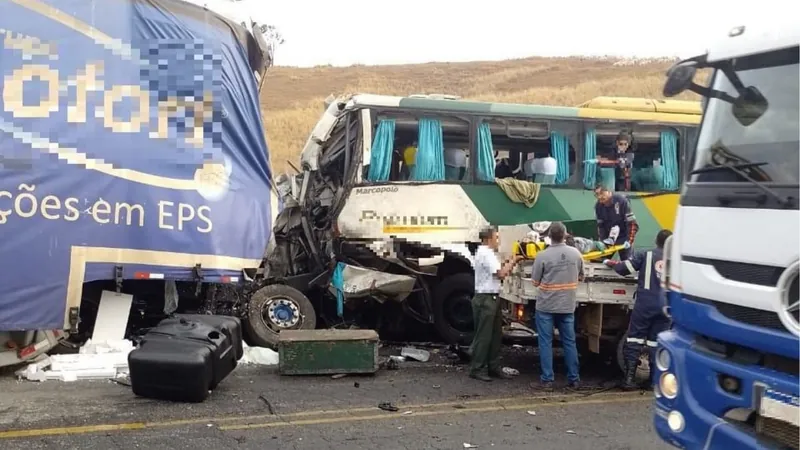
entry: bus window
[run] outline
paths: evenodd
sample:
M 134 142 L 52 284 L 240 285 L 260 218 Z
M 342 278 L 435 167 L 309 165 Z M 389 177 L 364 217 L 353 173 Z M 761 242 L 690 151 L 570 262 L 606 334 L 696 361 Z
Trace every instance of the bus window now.
M 415 117 L 408 114 L 394 112 L 390 114 L 378 114 L 373 127 L 373 141 L 371 151 L 371 161 L 363 163 L 381 165 L 383 170 L 366 169 L 368 181 L 426 181 L 465 182 L 469 180 L 469 126 L 468 121 L 454 117 L 430 115 Z
M 680 184 L 680 144 L 681 135 L 676 129 L 660 126 L 622 126 L 614 124 L 612 125 L 600 125 L 595 128 L 596 150 L 600 163 L 596 168 L 596 184 L 601 184 L 613 190 L 620 191 L 628 190 L 639 192 L 678 191 Z M 619 160 L 627 160 L 628 168 L 621 168 Z
M 573 143 L 569 139 L 570 134 L 552 130 L 549 123 L 545 121 L 492 118 L 484 120 L 479 126 L 488 127 L 491 137 L 491 146 L 495 162 L 495 178 L 512 178 L 546 184 L 566 184 L 576 171 L 576 154 Z M 481 141 L 485 135 L 478 131 L 478 149 L 481 150 Z M 481 178 L 480 173 L 478 177 L 482 181 L 490 181 Z

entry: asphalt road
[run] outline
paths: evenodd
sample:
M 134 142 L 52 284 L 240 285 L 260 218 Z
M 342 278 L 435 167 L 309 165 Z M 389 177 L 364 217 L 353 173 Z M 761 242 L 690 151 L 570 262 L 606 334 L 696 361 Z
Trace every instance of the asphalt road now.
M 271 368 L 244 366 L 235 370 L 203 404 L 179 404 L 136 398 L 127 386 L 104 380 L 67 383 L 48 381 L 41 384 L 0 377 L 0 449 L 194 449 L 198 448 L 233 449 L 404 449 L 463 449 L 466 442 L 482 449 L 667 449 L 651 430 L 651 394 L 618 392 L 608 388 L 602 375 L 586 373 L 587 391 L 577 394 L 558 390 L 545 394 L 528 386 L 535 377 L 535 366 L 523 355 L 506 355 L 506 362 L 517 362 L 521 375 L 513 379 L 484 383 L 467 378 L 462 368 L 435 362 L 404 364 L 399 370 L 383 371 L 372 377 L 281 377 Z M 389 413 L 376 407 L 380 402 L 391 402 L 399 411 Z

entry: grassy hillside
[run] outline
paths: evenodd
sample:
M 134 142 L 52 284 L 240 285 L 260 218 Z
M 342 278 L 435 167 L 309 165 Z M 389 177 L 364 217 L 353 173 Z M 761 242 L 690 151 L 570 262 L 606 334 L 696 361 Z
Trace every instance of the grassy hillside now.
M 287 160 L 295 161 L 312 128 L 323 111 L 323 101 L 329 94 L 362 93 L 401 95 L 428 93 L 442 93 L 458 95 L 463 98 L 485 101 L 573 106 L 600 95 L 660 98 L 666 70 L 672 63 L 664 61 L 626 61 L 621 63 L 614 59 L 576 58 L 534 58 L 496 62 L 436 63 L 413 65 L 295 68 L 275 67 L 268 72 L 261 99 L 272 162 L 276 170 L 284 170 Z

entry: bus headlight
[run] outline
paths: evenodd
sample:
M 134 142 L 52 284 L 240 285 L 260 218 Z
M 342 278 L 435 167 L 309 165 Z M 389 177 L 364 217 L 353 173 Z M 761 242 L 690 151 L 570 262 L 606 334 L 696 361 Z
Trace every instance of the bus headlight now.
M 662 395 L 668 399 L 673 399 L 677 396 L 678 392 L 678 381 L 676 376 L 669 372 L 667 372 L 662 374 L 659 380 L 659 389 Z
M 668 350 L 662 348 L 657 351 L 656 358 L 656 365 L 660 371 L 667 371 L 671 364 L 671 356 Z

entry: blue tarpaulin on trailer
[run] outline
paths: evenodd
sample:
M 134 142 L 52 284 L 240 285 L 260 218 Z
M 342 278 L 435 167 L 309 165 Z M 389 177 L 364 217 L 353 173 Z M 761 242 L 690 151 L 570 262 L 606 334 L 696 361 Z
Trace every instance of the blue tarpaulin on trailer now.
M 115 267 L 121 265 L 123 278 L 162 277 L 169 279 L 193 279 L 193 270 L 198 263 L 207 282 L 239 277 L 243 268 L 258 266 L 270 235 L 270 194 L 271 172 L 260 112 L 255 71 L 263 70 L 259 41 L 241 25 L 198 6 L 178 0 L 3 0 L 0 4 L 0 226 L 0 330 L 62 329 L 68 309 L 79 306 L 82 282 L 115 278 Z

